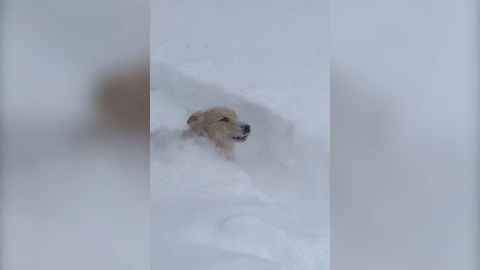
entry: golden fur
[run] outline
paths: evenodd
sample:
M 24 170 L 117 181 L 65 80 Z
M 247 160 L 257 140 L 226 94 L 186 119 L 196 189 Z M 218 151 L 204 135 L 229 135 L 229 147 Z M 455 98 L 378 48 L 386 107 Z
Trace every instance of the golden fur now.
M 215 143 L 216 147 L 230 159 L 233 158 L 234 144 L 236 142 L 242 142 L 246 140 L 250 132 L 250 125 L 240 122 L 235 112 L 229 108 L 223 107 L 216 107 L 193 113 L 189 118 L 187 122 L 190 128 L 190 132 L 200 136 L 205 136 Z

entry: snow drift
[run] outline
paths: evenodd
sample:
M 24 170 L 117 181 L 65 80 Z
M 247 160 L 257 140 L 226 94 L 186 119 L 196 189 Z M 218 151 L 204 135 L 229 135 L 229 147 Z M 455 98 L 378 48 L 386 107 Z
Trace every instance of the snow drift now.
M 156 64 L 152 70 L 152 75 L 151 109 L 152 128 L 151 149 L 152 248 L 152 269 L 217 269 L 328 269 L 329 245 L 328 232 L 329 228 L 328 207 L 329 196 L 328 173 L 328 153 L 322 138 L 296 127 L 295 123 L 260 105 L 243 99 L 213 84 L 202 83 L 187 77 L 161 64 Z M 228 161 L 217 153 L 212 143 L 203 138 L 181 138 L 181 132 L 187 128 L 186 120 L 191 112 L 215 105 L 227 106 L 236 111 L 240 118 L 251 124 L 253 132 L 246 142 L 237 145 L 235 161 Z

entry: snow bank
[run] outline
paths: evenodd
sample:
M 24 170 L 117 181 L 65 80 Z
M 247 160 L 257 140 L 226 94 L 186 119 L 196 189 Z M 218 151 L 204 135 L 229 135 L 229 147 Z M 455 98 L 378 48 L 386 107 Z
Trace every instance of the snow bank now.
M 328 203 L 329 199 L 328 176 L 328 152 L 321 137 L 296 128 L 294 123 L 260 105 L 247 101 L 212 84 L 204 84 L 188 78 L 157 63 L 153 70 L 154 74 L 160 74 L 152 77 L 151 106 L 152 132 L 151 147 L 152 243 L 152 269 L 192 269 L 193 265 L 201 269 L 327 269 L 329 252 L 328 228 Z M 252 125 L 252 134 L 245 143 L 237 145 L 236 160 L 232 162 L 219 155 L 212 144 L 204 138 L 182 138 L 181 131 L 187 128 L 186 120 L 191 112 L 214 105 L 228 106 L 235 110 L 241 119 Z

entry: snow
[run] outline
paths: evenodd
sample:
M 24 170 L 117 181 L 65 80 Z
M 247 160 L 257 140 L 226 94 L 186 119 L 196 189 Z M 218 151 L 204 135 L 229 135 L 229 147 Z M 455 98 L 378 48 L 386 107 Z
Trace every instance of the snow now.
M 150 163 L 152 212 L 151 213 L 152 269 L 256 269 L 286 269 L 290 270 L 329 269 L 329 86 L 327 1 L 255 1 L 251 0 L 235 1 L 220 0 L 196 1 L 181 1 L 160 0 L 151 2 L 151 149 Z M 183 138 L 180 133 L 187 128 L 186 119 L 194 111 L 218 105 L 230 107 L 237 112 L 241 121 L 249 123 L 253 132 L 246 142 L 237 145 L 235 160 L 229 161 L 217 153 L 211 142 L 203 138 Z

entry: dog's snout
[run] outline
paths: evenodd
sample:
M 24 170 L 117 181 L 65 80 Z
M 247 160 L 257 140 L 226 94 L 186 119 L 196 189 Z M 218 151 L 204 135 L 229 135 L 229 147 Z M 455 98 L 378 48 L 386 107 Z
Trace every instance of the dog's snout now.
M 248 125 L 244 125 L 243 128 L 243 132 L 246 134 L 250 133 L 251 128 L 250 125 L 246 124 Z

